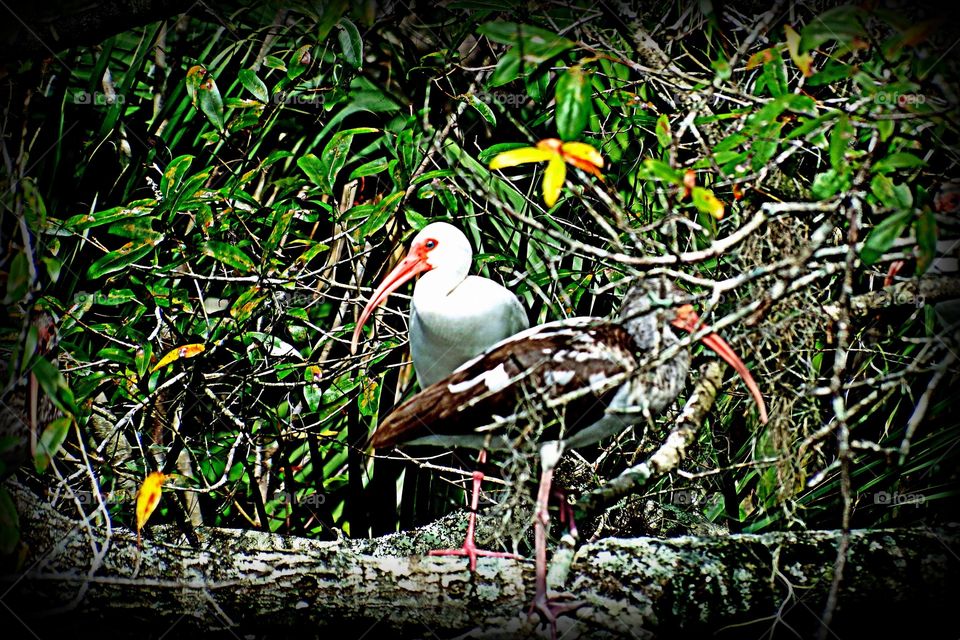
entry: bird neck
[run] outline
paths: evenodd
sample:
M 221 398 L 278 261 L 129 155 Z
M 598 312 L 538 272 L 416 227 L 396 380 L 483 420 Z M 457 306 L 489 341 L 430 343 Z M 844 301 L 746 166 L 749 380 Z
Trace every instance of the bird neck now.
M 659 350 L 662 346 L 665 335 L 671 333 L 663 331 L 665 324 L 660 324 L 656 313 L 648 312 L 636 317 L 626 317 L 620 320 L 623 326 L 634 340 L 639 350 L 643 352 Z
M 462 283 L 467 274 L 467 269 L 444 268 L 431 270 L 423 274 L 415 286 L 413 298 L 414 304 L 419 311 L 429 311 L 437 309 L 441 310 L 445 307 L 447 298 L 454 289 Z

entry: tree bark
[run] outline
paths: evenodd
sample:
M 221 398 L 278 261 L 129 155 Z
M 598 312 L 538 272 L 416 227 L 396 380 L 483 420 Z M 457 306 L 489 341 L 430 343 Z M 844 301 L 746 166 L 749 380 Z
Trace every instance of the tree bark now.
M 374 636 L 492 638 L 549 636 L 550 630 L 527 613 L 533 594 L 533 562 L 481 558 L 476 575 L 470 576 L 464 559 L 422 556 L 461 514 L 424 529 L 370 540 L 327 542 L 249 531 L 201 528 L 199 549 L 187 546 L 173 527 L 157 527 L 139 552 L 134 532 L 74 522 L 18 484 L 10 489 L 18 505 L 26 554 L 20 572 L 4 572 L 3 603 L 21 623 L 37 634 L 69 624 L 71 629 L 98 628 L 111 636 L 154 637 L 170 629 L 283 636 L 307 628 L 314 634 L 345 632 L 353 639 L 373 630 Z M 840 532 L 806 532 L 708 537 L 609 539 L 578 548 L 566 588 L 583 606 L 558 621 L 558 636 L 565 638 L 673 637 L 677 632 L 757 637 L 772 628 L 793 628 L 805 636 L 815 631 L 829 585 Z M 960 557 L 960 527 L 940 530 L 860 530 L 851 533 L 850 554 L 831 631 L 841 637 L 851 630 L 862 633 L 864 621 L 880 622 L 885 630 L 910 629 L 922 619 L 924 629 L 950 629 Z

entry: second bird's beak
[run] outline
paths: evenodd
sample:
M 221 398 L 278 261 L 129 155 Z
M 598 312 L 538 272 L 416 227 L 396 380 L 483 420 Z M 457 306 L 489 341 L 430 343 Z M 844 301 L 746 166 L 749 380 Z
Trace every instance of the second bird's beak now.
M 767 412 L 764 400 L 759 388 L 747 367 L 728 343 L 716 333 L 709 333 L 701 339 L 702 343 L 715 352 L 737 372 L 743 380 L 758 406 L 760 423 L 766 424 L 768 420 Z M 698 326 L 710 328 L 706 325 L 701 325 L 699 317 L 691 305 L 685 305 L 677 309 L 676 315 L 671 321 L 672 325 L 678 328 L 691 333 L 697 330 Z

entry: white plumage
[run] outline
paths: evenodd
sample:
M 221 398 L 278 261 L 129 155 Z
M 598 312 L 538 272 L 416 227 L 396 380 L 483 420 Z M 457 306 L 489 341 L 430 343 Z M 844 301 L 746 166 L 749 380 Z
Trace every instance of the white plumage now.
M 355 350 L 363 326 L 375 308 L 384 302 L 390 293 L 418 274 L 423 274 L 415 286 L 409 321 L 411 355 L 419 384 L 424 388 L 444 378 L 464 363 L 483 352 L 486 348 L 529 327 L 525 310 L 515 295 L 498 283 L 483 277 L 467 275 L 472 263 L 473 252 L 465 235 L 454 226 L 444 222 L 436 222 L 427 226 L 414 237 L 408 255 L 386 276 L 365 307 L 354 331 L 352 346 Z

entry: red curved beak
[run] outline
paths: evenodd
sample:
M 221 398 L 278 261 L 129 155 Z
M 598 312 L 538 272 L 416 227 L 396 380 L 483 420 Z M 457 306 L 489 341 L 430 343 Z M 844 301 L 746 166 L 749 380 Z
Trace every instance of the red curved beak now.
M 715 333 L 709 333 L 700 340 L 708 347 L 714 351 L 740 375 L 758 406 L 760 423 L 767 424 L 768 416 L 763 397 L 754 379 L 744 363 L 725 340 Z M 706 325 L 700 325 L 700 319 L 691 305 L 684 305 L 677 309 L 677 316 L 670 322 L 674 327 L 693 333 L 700 326 L 704 328 L 710 328 Z
M 414 252 L 409 252 L 384 279 L 371 297 L 361 314 L 360 318 L 355 327 L 351 343 L 351 353 L 356 354 L 360 334 L 364 325 L 375 309 L 385 301 L 390 294 L 406 282 L 418 274 L 431 269 L 425 257 Z

